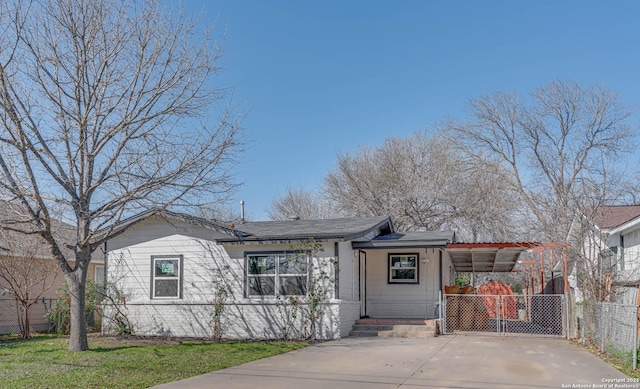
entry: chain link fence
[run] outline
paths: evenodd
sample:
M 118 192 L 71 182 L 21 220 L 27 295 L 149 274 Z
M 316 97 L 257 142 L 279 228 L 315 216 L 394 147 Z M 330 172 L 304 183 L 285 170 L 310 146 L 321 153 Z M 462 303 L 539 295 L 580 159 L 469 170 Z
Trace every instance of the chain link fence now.
M 19 334 L 24 326 L 24 321 L 21 304 L 14 298 L 2 298 L 0 301 L 0 334 Z M 51 306 L 54 300 L 49 298 L 41 298 L 29 308 L 31 330 L 35 332 L 48 332 L 51 327 L 51 323 L 46 319 L 45 315 L 47 311 Z
M 638 330 L 638 306 L 634 305 L 600 302 L 598 303 L 584 303 L 577 306 L 578 327 L 582 343 L 594 346 L 611 357 L 630 364 L 635 371 L 637 366 Z
M 462 295 L 445 295 L 443 302 L 443 324 L 445 333 L 462 332 L 482 332 L 487 334 L 506 335 L 527 335 L 565 337 L 567 333 L 567 312 L 564 295 L 484 295 L 464 294 Z

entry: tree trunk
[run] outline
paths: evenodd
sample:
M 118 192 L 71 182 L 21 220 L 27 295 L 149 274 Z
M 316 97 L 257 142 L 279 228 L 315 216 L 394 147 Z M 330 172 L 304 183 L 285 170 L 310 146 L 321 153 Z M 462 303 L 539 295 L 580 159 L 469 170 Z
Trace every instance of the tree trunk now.
M 24 325 L 23 330 L 23 334 L 22 334 L 24 339 L 30 339 L 30 321 L 29 312 L 30 304 L 23 304 L 23 321 Z
M 88 350 L 87 331 L 85 308 L 85 304 L 86 270 L 79 268 L 75 272 L 65 275 L 69 290 L 70 298 L 70 311 L 71 312 L 69 350 L 72 351 L 84 351 Z

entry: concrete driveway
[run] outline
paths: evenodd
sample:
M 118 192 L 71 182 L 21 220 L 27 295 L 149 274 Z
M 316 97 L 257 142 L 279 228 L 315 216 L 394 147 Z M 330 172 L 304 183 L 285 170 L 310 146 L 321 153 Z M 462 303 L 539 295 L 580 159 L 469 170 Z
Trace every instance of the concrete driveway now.
M 581 348 L 565 340 L 542 338 L 485 337 L 477 336 L 447 335 L 429 339 L 406 339 L 348 338 L 307 347 L 307 348 L 156 387 L 165 389 L 174 388 L 256 388 L 260 389 L 277 388 L 350 388 L 553 388 L 572 387 L 607 388 L 610 379 L 622 379 L 625 384 L 626 376 Z

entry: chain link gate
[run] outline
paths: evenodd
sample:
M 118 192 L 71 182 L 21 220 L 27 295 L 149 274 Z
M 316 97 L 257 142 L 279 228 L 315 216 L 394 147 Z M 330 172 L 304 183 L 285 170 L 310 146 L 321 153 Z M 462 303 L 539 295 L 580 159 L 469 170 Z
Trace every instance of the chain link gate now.
M 457 295 L 445 295 L 442 304 L 442 324 L 443 334 L 449 334 L 457 332 L 491 334 L 502 336 L 511 335 L 535 335 L 542 336 L 563 337 L 567 336 L 567 312 L 565 295 L 477 295 L 471 294 Z

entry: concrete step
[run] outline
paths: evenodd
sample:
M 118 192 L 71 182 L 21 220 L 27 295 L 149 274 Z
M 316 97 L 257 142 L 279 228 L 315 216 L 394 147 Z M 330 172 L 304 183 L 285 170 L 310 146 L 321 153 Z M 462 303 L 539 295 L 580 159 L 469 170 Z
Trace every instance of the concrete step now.
M 371 331 L 355 330 L 351 330 L 349 334 L 349 336 L 356 337 L 377 337 L 379 333 L 379 331 Z
M 404 338 L 419 339 L 423 339 L 435 337 L 435 331 L 431 332 L 421 331 L 397 331 L 393 330 L 391 331 L 382 331 L 378 332 L 378 337 L 385 338 Z
M 403 324 L 396 324 L 400 321 L 385 320 L 374 320 L 368 319 L 366 320 L 357 321 L 350 332 L 350 336 L 359 337 L 369 337 L 376 336 L 388 338 L 427 338 L 434 337 L 436 333 L 436 327 L 433 321 L 410 321 L 404 320 L 399 322 Z
M 391 330 L 393 329 L 393 325 L 371 324 L 357 324 L 357 323 L 353 326 L 352 330 L 367 331 L 378 331 Z
M 431 325 L 395 325 L 392 330 L 381 331 L 377 333 L 379 337 L 390 338 L 428 338 L 435 337 L 436 331 L 435 326 Z
M 386 331 L 394 329 L 392 325 L 368 324 L 355 324 L 350 332 L 350 336 L 377 336 L 380 331 Z

